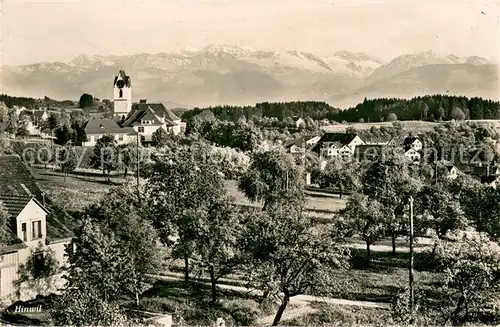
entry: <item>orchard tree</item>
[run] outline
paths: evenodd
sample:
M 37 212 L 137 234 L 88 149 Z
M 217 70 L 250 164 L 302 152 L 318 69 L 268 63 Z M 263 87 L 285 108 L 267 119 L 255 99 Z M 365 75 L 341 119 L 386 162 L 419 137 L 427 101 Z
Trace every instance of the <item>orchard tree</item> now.
M 303 172 L 301 167 L 297 166 L 292 156 L 280 150 L 273 150 L 264 152 L 257 152 L 252 155 L 249 170 L 239 179 L 239 189 L 253 202 L 263 202 L 263 210 L 266 210 L 269 205 L 279 202 L 300 203 L 304 202 L 303 186 L 304 182 Z
M 498 243 L 490 241 L 485 234 L 472 234 L 460 237 L 455 235 L 448 241 L 440 241 L 436 251 L 436 255 L 441 270 L 444 274 L 444 288 L 448 300 L 453 306 L 447 315 L 453 326 L 469 323 L 478 323 L 492 320 L 490 318 L 498 319 L 498 310 L 497 305 L 500 288 L 500 248 Z
M 184 259 L 185 267 L 185 281 L 189 281 L 189 260 L 194 252 L 197 229 L 195 222 L 197 213 L 194 209 L 199 208 L 208 208 L 215 204 L 225 195 L 226 191 L 223 177 L 219 170 L 217 165 L 211 158 L 208 145 L 202 142 L 198 142 L 188 147 L 184 146 L 175 149 L 170 155 L 156 158 L 152 168 L 152 173 L 148 183 L 148 209 L 150 217 L 164 243 L 170 244 L 173 236 L 179 238 L 174 243 L 174 256 Z
M 464 120 L 466 117 L 464 113 L 460 108 L 456 107 L 454 108 L 453 108 L 450 114 L 451 118 L 457 120 Z
M 361 186 L 361 166 L 354 162 L 347 162 L 339 158 L 333 160 L 328 162 L 324 170 L 320 174 L 318 180 L 320 187 L 334 189 L 340 191 L 340 198 L 342 198 L 344 190 L 355 191 Z
M 411 170 L 408 162 L 404 157 L 397 154 L 391 154 L 386 158 L 380 158 L 369 166 L 362 181 L 364 194 L 365 194 L 381 203 L 386 210 L 385 222 L 387 235 L 391 237 L 393 255 L 396 251 L 396 238 L 406 232 L 407 228 L 407 220 L 404 215 L 407 210 L 410 196 L 416 196 L 422 186 L 421 182 L 416 176 L 415 172 Z
M 66 178 L 68 174 L 72 172 L 76 169 L 78 164 L 78 160 L 72 148 L 64 147 L 60 149 L 58 149 L 58 159 L 59 167 L 64 174 L 64 182 L 66 182 Z
M 420 191 L 416 199 L 417 208 L 422 214 L 424 221 L 422 222 L 425 227 L 434 231 L 438 239 L 442 239 L 446 236 L 448 232 L 463 229 L 468 225 L 468 223 L 460 204 L 459 198 L 448 190 L 444 184 L 439 183 L 437 184 L 424 186 Z M 432 252 L 435 253 L 436 243 Z
M 191 216 L 195 219 L 196 231 L 196 236 L 194 239 L 196 260 L 201 269 L 205 270 L 210 277 L 211 289 L 211 300 L 214 305 L 217 300 L 217 284 L 219 279 L 233 272 L 242 262 L 242 257 L 240 253 L 241 235 L 241 222 L 237 208 L 233 205 L 234 199 L 227 198 L 223 198 L 207 208 L 201 207 L 195 209 L 195 213 Z
M 118 154 L 118 150 L 115 139 L 112 135 L 104 135 L 99 139 L 94 147 L 90 162 L 93 167 L 97 169 L 101 169 L 103 172 L 103 176 L 107 176 L 108 183 L 110 183 L 110 173 L 117 168 L 119 155 Z
M 371 262 L 371 254 L 370 247 L 376 242 L 384 238 L 386 233 L 385 216 L 387 215 L 386 210 L 382 204 L 375 199 L 371 199 L 367 196 L 359 193 L 354 193 L 348 200 L 345 208 L 341 212 L 342 221 L 340 221 L 341 225 L 345 226 L 353 232 L 359 235 L 362 240 L 366 242 L 367 260 L 369 265 Z
M 245 235 L 242 241 L 242 246 L 248 256 L 248 278 L 259 287 L 265 287 L 268 291 L 280 297 L 281 301 L 272 325 L 277 326 L 292 297 L 302 294 L 325 295 L 329 294 L 338 283 L 335 277 L 338 270 L 348 266 L 347 250 L 341 246 L 343 235 L 337 230 L 331 227 L 314 228 L 313 224 L 310 219 L 302 215 L 300 206 L 288 206 L 272 205 L 272 210 L 257 212 L 246 222 Z

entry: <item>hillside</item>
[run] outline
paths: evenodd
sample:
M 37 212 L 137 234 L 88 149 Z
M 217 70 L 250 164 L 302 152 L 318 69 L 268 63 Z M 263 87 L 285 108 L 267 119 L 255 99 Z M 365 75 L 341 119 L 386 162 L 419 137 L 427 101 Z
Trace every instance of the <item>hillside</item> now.
M 68 62 L 39 63 L 14 67 L 4 66 L 2 70 L 4 92 L 21 96 L 46 97 L 64 99 L 78 99 L 82 93 L 89 93 L 100 98 L 111 98 L 110 78 L 120 69 L 124 69 L 132 77 L 134 99 L 146 98 L 150 101 L 160 101 L 173 103 L 175 107 L 186 108 L 225 104 L 247 105 L 263 101 L 286 101 L 307 100 L 326 101 L 335 106 L 346 107 L 359 102 L 359 97 L 409 97 L 422 94 L 446 92 L 450 94 L 475 95 L 497 99 L 498 73 L 496 66 L 486 59 L 478 57 L 459 58 L 453 55 L 440 57 L 431 52 L 402 55 L 387 63 L 368 54 L 345 51 L 338 51 L 328 56 L 298 51 L 274 52 L 254 50 L 232 46 L 209 46 L 199 50 L 188 49 L 178 52 L 150 54 L 145 53 L 125 56 L 91 56 L 81 55 Z

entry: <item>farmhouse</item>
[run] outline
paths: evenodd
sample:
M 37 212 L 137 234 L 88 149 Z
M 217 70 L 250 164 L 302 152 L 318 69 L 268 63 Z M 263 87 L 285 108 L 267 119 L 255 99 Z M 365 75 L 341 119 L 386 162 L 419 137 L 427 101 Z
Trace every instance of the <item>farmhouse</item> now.
M 120 127 L 116 121 L 112 119 L 93 119 L 88 121 L 85 127 L 85 132 L 88 140 L 81 145 L 88 147 L 95 146 L 97 142 L 102 136 L 107 135 L 112 135 L 117 143 L 118 145 L 125 144 L 136 140 L 137 132 L 133 128 L 127 127 L 124 128 Z
M 297 139 L 293 139 L 287 140 L 284 144 L 284 146 L 288 153 L 296 154 L 297 153 L 304 153 L 305 151 L 305 143 L 303 139 L 304 138 L 295 138 Z
M 64 265 L 65 261 L 64 255 L 66 247 L 71 245 L 73 234 L 64 222 L 68 219 L 65 215 L 46 203 L 44 194 L 37 185 L 34 178 L 18 156 L 14 155 L 0 156 L 0 200 L 7 212 L 8 217 L 5 229 L 1 231 L 4 237 L 4 244 L 0 246 L 0 299 L 8 302 L 20 299 L 27 299 L 35 296 L 34 291 L 22 286 L 20 290 L 16 289 L 15 282 L 19 277 L 19 267 L 30 259 L 34 264 L 34 273 L 44 269 L 45 262 L 44 258 L 49 248 L 53 251 L 54 257 L 59 265 Z
M 346 157 L 354 155 L 355 148 L 356 146 L 364 144 L 364 141 L 356 134 L 334 133 L 325 133 L 311 150 L 317 153 L 322 157 L 331 158 L 339 156 Z
M 420 151 L 423 149 L 423 145 L 419 138 L 415 137 L 408 137 L 404 139 L 403 145 L 405 150 L 407 151 L 411 149 L 415 150 L 416 151 Z

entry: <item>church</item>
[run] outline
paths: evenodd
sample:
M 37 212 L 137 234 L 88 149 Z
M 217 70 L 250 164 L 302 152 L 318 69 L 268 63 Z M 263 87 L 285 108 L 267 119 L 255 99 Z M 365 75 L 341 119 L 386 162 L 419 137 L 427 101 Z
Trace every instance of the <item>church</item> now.
M 169 109 L 161 103 L 148 103 L 146 99 L 142 99 L 137 103 L 133 103 L 132 98 L 132 86 L 131 77 L 126 74 L 124 70 L 119 70 L 113 81 L 113 119 L 99 119 L 91 120 L 86 124 L 85 130 L 88 139 L 82 146 L 95 146 L 99 138 L 105 135 L 113 135 L 118 144 L 125 144 L 136 140 L 138 135 L 142 144 L 150 144 L 153 133 L 159 128 L 163 128 L 167 132 L 177 135 L 185 132 L 186 124 Z

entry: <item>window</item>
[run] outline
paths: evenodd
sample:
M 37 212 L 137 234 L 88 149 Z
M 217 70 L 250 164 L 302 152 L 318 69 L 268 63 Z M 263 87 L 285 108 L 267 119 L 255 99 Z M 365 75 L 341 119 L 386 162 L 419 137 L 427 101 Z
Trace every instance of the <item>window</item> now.
M 124 139 L 123 133 L 122 135 L 121 133 L 118 137 L 119 142 L 120 141 L 123 141 Z
M 143 133 L 144 131 L 144 127 L 138 127 L 138 131 L 139 133 Z
M 22 239 L 23 241 L 27 241 L 27 225 L 26 223 L 22 223 Z
M 121 88 L 119 91 L 119 98 L 122 98 L 123 96 L 123 91 Z
M 35 221 L 33 222 L 32 223 L 32 239 L 37 239 L 42 238 L 42 234 L 41 221 Z
M 43 273 L 44 267 L 44 256 L 43 252 L 39 252 L 34 254 L 34 276 L 32 277 L 36 278 L 40 277 Z

